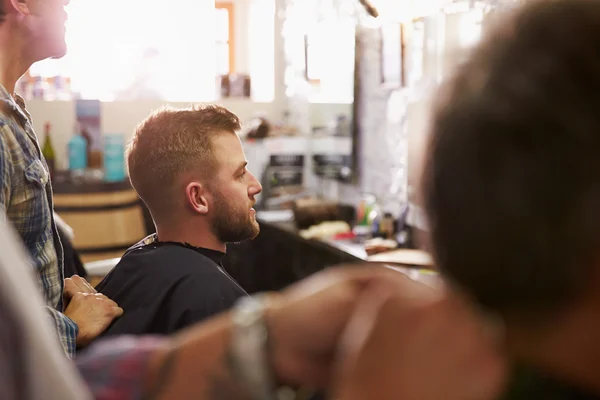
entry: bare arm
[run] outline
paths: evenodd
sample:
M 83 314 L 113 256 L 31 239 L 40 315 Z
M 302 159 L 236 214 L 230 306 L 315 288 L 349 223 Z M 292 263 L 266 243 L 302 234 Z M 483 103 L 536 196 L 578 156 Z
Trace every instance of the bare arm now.
M 231 367 L 230 342 L 235 329 L 231 314 L 221 314 L 168 339 L 156 341 L 145 345 L 143 338 L 124 338 L 106 341 L 93 347 L 84 358 L 78 358 L 78 366 L 97 400 L 115 399 L 114 393 L 123 393 L 121 398 L 162 400 L 167 399 L 244 400 L 248 399 Z M 268 306 L 265 312 L 265 319 L 269 332 L 269 358 L 277 383 L 321 389 L 330 386 L 339 340 L 365 288 L 377 278 L 407 281 L 401 274 L 374 267 L 361 268 L 334 269 L 322 272 L 285 291 Z
M 170 344 L 158 351 L 151 360 L 148 372 L 147 389 L 157 399 L 186 398 L 220 400 L 248 399 L 236 382 L 231 371 L 228 351 L 232 325 L 230 316 L 226 315 L 212 320 L 205 324 L 200 334 L 194 328 L 180 335 Z M 169 357 L 174 358 L 168 361 Z
M 293 386 L 304 386 L 324 389 L 329 383 L 337 344 L 364 287 L 379 276 L 393 277 L 397 279 L 404 279 L 400 274 L 373 267 L 364 268 L 334 269 L 322 272 L 286 290 L 267 308 L 265 317 L 269 331 L 270 360 L 277 382 Z M 233 328 L 231 314 L 224 314 L 185 331 L 174 338 L 171 342 L 152 357 L 146 381 L 146 389 L 152 393 L 158 392 L 157 399 L 186 398 L 218 400 L 225 399 L 248 399 L 235 378 L 231 367 L 229 349 Z M 175 352 L 171 367 L 163 368 L 171 350 Z

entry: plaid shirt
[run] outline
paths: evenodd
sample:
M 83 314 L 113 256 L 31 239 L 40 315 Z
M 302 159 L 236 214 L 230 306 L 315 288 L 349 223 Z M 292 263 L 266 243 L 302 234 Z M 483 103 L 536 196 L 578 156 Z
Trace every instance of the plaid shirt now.
M 70 356 L 75 355 L 78 327 L 74 322 L 63 314 L 63 259 L 62 248 L 54 221 L 52 194 L 48 169 L 32 126 L 31 117 L 25 108 L 24 101 L 18 96 L 12 97 L 0 84 L 0 211 L 4 211 L 8 219 L 19 234 L 31 256 L 38 280 L 38 285 L 44 295 L 47 308 L 53 320 L 65 351 Z
M 76 356 L 77 368 L 96 400 L 135 400 L 145 398 L 146 385 L 146 376 L 150 360 L 155 351 L 164 345 L 164 339 L 157 337 L 141 337 L 123 336 L 118 338 L 102 340 L 94 344 L 81 355 Z
M 144 398 L 149 363 L 156 350 L 164 346 L 166 340 L 159 337 L 122 337 L 94 343 L 73 361 L 65 358 L 48 334 L 52 328 L 39 316 L 44 314 L 39 308 L 42 303 L 42 298 L 34 283 L 34 275 L 25 263 L 28 258 L 18 242 L 19 238 L 11 231 L 0 211 L 0 242 L 3 246 L 0 255 L 0 397 L 4 400 L 85 400 L 93 398 L 97 400 L 135 400 Z

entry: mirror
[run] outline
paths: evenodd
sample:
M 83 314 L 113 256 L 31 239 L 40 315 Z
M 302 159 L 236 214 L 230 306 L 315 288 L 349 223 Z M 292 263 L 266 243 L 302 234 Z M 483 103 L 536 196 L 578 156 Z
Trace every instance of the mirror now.
M 345 15 L 340 12 L 337 20 L 332 18 L 315 23 L 305 36 L 305 78 L 310 86 L 311 114 L 325 116 L 321 126 L 312 126 L 310 145 L 312 172 L 317 178 L 334 180 L 345 183 L 355 183 L 358 176 L 358 168 L 356 147 L 357 143 L 356 102 L 359 86 L 357 82 L 358 77 L 356 63 L 356 48 L 358 44 L 356 29 L 357 23 L 356 16 L 352 14 Z

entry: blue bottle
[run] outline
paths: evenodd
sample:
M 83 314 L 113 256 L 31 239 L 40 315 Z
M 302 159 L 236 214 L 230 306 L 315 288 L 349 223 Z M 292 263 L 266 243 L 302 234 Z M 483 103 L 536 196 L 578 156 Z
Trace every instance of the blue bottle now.
M 69 171 L 72 173 L 82 173 L 87 167 L 87 143 L 86 139 L 82 136 L 80 134 L 76 133 L 71 139 L 68 144 Z
M 124 141 L 124 136 L 120 134 L 104 134 L 104 157 L 105 181 L 110 182 L 119 182 L 125 180 L 125 165 L 124 152 L 125 148 Z

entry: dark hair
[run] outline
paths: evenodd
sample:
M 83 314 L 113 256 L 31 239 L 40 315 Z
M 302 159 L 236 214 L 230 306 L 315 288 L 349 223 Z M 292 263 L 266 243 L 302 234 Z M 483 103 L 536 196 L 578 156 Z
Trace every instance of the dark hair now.
M 434 111 L 430 146 L 423 177 L 423 193 L 430 226 L 433 251 L 439 268 L 451 279 L 492 310 L 524 317 L 554 313 L 582 291 L 600 255 L 600 0 L 544 0 L 525 5 L 488 34 L 445 88 Z

